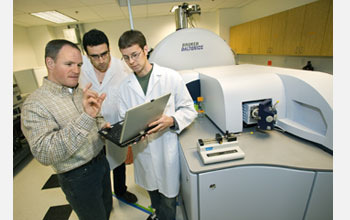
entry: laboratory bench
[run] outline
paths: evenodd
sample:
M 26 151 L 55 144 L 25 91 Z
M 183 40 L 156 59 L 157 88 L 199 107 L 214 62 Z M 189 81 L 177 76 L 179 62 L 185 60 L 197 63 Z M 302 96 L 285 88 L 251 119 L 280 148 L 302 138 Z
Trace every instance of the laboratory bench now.
M 27 156 L 31 155 L 30 148 L 28 143 L 22 132 L 21 127 L 21 108 L 24 101 L 27 96 L 28 95 L 24 96 L 21 95 L 18 87 L 17 84 L 13 84 L 13 169 L 15 169 Z
M 244 128 L 243 132 L 236 134 L 239 146 L 245 154 L 245 158 L 230 161 L 226 161 L 210 164 L 204 164 L 197 150 L 198 139 L 213 139 L 220 131 L 206 116 L 196 119 L 191 125 L 182 132 L 179 138 L 181 146 L 180 150 L 181 172 L 181 195 L 183 199 L 184 209 L 188 220 L 210 220 L 214 219 L 227 220 L 237 219 L 241 220 L 248 219 L 271 220 L 275 219 L 292 220 L 304 219 L 313 220 L 332 219 L 333 211 L 332 191 L 333 185 L 333 157 L 331 152 L 327 152 L 319 145 L 284 132 L 275 130 L 267 131 L 259 131 L 254 127 Z
M 14 169 L 26 158 L 31 154 L 29 145 L 21 130 L 21 128 L 20 115 L 14 115 L 13 120 L 13 169 Z

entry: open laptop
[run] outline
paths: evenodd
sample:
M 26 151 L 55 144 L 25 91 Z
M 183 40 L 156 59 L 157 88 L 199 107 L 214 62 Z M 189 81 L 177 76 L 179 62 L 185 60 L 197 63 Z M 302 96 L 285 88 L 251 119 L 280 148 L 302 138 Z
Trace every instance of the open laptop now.
M 111 125 L 111 128 L 105 128 L 100 130 L 99 133 L 104 137 L 117 145 L 121 147 L 125 147 L 138 141 L 145 135 L 148 130 L 152 129 L 152 127 L 148 127 L 148 124 L 160 118 L 164 112 L 167 103 L 171 94 L 172 93 L 168 93 L 158 98 L 134 107 L 127 110 L 125 114 L 125 119 L 115 124 Z

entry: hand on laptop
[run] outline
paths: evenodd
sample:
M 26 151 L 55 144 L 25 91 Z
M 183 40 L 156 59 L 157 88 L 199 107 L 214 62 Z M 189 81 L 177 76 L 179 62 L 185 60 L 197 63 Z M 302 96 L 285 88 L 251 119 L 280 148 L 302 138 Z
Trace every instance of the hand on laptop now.
M 111 128 L 111 124 L 108 122 L 104 124 L 101 129 L 110 128 Z
M 101 129 L 102 131 L 102 129 L 111 128 L 111 124 L 108 122 L 104 124 Z M 106 138 L 105 137 L 101 135 L 102 140 L 106 140 Z
M 142 136 L 140 140 L 133 143 L 133 145 L 137 144 L 137 143 L 142 141 L 147 138 L 147 134 L 143 136 Z
M 150 130 L 146 130 L 146 133 L 139 139 L 132 144 L 133 145 L 137 144 L 137 143 L 142 141 L 146 139 L 150 134 L 158 132 L 163 130 L 174 125 L 174 120 L 173 118 L 166 115 L 162 115 L 162 117 L 157 120 L 153 122 L 148 125 L 149 129 Z
M 174 125 L 174 120 L 173 118 L 163 114 L 161 118 L 153 122 L 148 125 L 150 127 L 155 126 L 155 127 L 147 131 L 147 135 L 161 131 L 165 129 Z

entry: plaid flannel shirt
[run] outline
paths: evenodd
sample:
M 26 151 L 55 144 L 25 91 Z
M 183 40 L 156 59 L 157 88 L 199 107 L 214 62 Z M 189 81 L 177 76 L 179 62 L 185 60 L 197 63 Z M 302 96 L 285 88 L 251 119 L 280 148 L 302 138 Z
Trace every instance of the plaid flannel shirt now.
M 21 127 L 24 135 L 29 143 L 33 156 L 41 163 L 45 165 L 50 165 L 56 173 L 63 173 L 78 167 L 88 162 L 100 152 L 104 144 L 102 140 L 98 134 L 98 130 L 104 121 L 101 117 L 97 117 L 97 119 L 91 117 L 83 111 L 83 107 L 82 103 L 83 97 L 83 93 L 81 89 L 77 88 L 72 91 L 67 87 L 59 85 L 44 78 L 43 85 L 29 96 L 25 101 L 22 107 L 21 122 Z

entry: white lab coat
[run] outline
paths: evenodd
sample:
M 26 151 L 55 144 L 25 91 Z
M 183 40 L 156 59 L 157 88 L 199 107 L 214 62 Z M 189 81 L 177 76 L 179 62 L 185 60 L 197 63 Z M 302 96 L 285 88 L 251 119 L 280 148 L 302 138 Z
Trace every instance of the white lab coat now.
M 117 94 L 120 105 L 119 115 L 123 119 L 127 109 L 151 100 L 167 93 L 172 92 L 164 113 L 169 116 L 174 116 L 180 129 L 174 131 L 169 128 L 161 132 L 155 133 L 151 135 L 146 139 L 133 146 L 134 166 L 134 170 L 135 182 L 142 187 L 149 191 L 157 190 L 164 195 L 170 198 L 177 196 L 180 188 L 180 166 L 178 134 L 194 120 L 197 114 L 194 108 L 193 101 L 180 74 L 173 70 L 154 64 L 152 74 L 150 78 L 146 96 L 144 93 L 137 79 L 134 74 L 130 75 L 123 81 Z
M 102 84 L 100 84 L 96 76 L 94 68 L 87 56 L 83 56 L 83 63 L 79 80 L 79 87 L 84 88 L 89 82 L 93 83 L 91 89 L 99 93 L 106 93 L 107 96 L 102 105 L 101 114 L 105 119 L 108 122 L 112 124 L 120 121 L 118 111 L 118 104 L 113 96 L 117 92 L 119 88 L 120 83 L 132 72 L 128 66 L 122 61 L 114 57 L 111 57 L 111 62 L 103 80 Z M 109 162 L 111 170 L 122 164 L 126 160 L 127 148 L 121 148 L 106 139 L 106 150 L 107 154 L 106 156 Z

